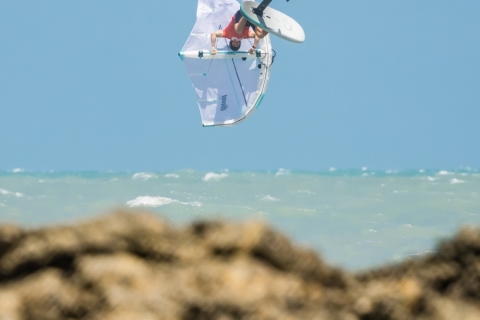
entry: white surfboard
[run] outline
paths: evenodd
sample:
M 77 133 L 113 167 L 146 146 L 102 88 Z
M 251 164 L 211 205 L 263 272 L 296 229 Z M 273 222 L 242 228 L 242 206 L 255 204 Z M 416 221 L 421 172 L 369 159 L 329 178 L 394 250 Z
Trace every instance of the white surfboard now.
M 253 1 L 245 1 L 241 7 L 241 11 L 246 19 L 255 25 L 279 37 L 292 42 L 301 43 L 305 41 L 305 34 L 303 28 L 293 19 L 279 11 L 267 6 L 262 11 L 259 15 L 255 10 L 260 4 Z

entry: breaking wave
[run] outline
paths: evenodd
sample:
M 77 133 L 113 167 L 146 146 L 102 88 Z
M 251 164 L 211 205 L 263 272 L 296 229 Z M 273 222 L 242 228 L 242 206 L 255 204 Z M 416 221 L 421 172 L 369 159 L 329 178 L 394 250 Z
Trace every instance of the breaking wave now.
M 194 202 L 182 202 L 178 200 L 165 197 L 140 196 L 132 200 L 127 201 L 127 206 L 132 207 L 158 207 L 169 204 L 174 203 L 199 207 L 202 205 L 201 203 L 196 201 Z

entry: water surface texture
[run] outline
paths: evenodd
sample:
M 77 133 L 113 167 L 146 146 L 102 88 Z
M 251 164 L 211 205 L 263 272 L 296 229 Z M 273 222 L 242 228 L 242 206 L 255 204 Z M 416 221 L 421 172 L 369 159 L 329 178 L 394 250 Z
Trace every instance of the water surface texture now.
M 0 221 L 18 224 L 29 227 L 70 222 L 93 217 L 120 207 L 146 208 L 179 225 L 189 221 L 207 218 L 221 218 L 231 220 L 262 219 L 287 234 L 299 244 L 308 246 L 320 252 L 324 259 L 333 264 L 355 270 L 424 254 L 433 250 L 438 239 L 452 235 L 460 226 L 480 224 L 480 173 L 477 169 L 465 168 L 453 170 L 372 171 L 365 168 L 354 170 L 337 170 L 332 167 L 329 171 L 315 173 L 290 171 L 283 169 L 270 172 L 230 171 L 210 172 L 183 170 L 172 172 L 101 173 L 95 172 L 26 172 L 22 169 L 0 172 Z

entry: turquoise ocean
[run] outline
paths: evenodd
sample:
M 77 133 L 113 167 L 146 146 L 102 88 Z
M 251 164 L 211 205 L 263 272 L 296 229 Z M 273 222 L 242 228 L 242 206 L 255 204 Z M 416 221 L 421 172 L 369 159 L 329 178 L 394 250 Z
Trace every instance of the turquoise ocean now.
M 439 170 L 381 171 L 364 168 L 356 170 L 343 170 L 332 168 L 323 172 L 305 172 L 282 169 L 271 171 L 224 171 L 208 172 L 192 170 L 181 170 L 173 172 L 30 172 L 18 168 L 10 171 L 0 171 L 0 222 L 30 227 L 69 223 L 92 218 L 119 208 L 136 208 L 148 210 L 179 226 L 194 220 L 216 218 L 239 221 L 255 219 L 264 221 L 286 234 L 297 244 L 315 249 L 330 264 L 353 270 L 357 270 L 403 260 L 432 252 L 440 239 L 452 236 L 462 225 L 480 225 L 480 170 L 471 168 L 461 168 L 453 170 Z

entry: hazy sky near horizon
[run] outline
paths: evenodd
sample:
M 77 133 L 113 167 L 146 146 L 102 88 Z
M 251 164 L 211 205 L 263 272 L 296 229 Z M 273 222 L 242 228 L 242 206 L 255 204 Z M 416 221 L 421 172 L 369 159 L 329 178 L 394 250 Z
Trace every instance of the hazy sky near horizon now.
M 202 170 L 268 170 L 281 168 L 318 171 L 336 168 L 402 169 L 480 167 L 480 2 L 476 0 L 455 1 L 437 0 L 371 0 L 273 1 L 271 5 L 296 19 L 305 28 L 306 40 L 304 44 L 293 44 L 272 36 L 272 44 L 277 53 L 267 94 L 260 107 L 248 120 L 234 127 L 220 128 L 203 128 L 190 81 L 177 54 L 194 25 L 197 1 L 51 1 L 0 0 L 0 170 L 19 168 L 30 170 L 168 171 L 188 168 Z

